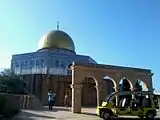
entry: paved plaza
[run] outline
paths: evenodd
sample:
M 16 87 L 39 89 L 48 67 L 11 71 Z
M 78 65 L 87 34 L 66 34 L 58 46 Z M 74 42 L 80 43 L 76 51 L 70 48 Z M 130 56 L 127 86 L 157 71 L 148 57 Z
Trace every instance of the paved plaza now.
M 58 107 L 54 107 L 53 111 L 49 111 L 46 107 L 45 106 L 43 110 L 22 110 L 22 111 L 18 116 L 13 119 L 16 120 L 101 120 L 99 119 L 101 118 L 97 117 L 95 108 L 83 108 L 82 110 L 82 114 L 74 114 L 71 112 L 71 108 Z M 122 120 L 130 118 L 131 119 L 130 117 L 124 117 L 120 118 L 120 120 L 122 119 Z M 131 118 L 135 120 L 138 118 L 133 118 L 133 117 Z

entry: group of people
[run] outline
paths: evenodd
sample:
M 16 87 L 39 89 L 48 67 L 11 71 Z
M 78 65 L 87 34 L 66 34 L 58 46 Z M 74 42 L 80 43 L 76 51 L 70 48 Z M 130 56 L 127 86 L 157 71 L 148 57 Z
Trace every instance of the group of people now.
M 49 90 L 48 95 L 48 102 L 49 110 L 52 110 L 53 108 L 54 102 L 55 104 L 56 93 L 53 92 Z M 69 100 L 70 96 L 69 97 L 69 92 L 66 92 L 65 96 L 64 97 L 64 105 L 65 107 L 69 107 L 69 102 L 70 104 Z

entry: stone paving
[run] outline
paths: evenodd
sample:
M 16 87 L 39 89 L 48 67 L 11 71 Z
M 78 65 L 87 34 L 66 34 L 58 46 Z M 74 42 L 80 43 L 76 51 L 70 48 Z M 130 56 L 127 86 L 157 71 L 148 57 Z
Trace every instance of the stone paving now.
M 54 107 L 53 111 L 49 111 L 46 107 L 42 110 L 22 110 L 22 111 L 18 116 L 13 119 L 16 120 L 101 120 L 99 119 L 101 118 L 97 117 L 95 108 L 83 108 L 82 110 L 82 114 L 74 114 L 71 112 L 71 108 L 58 107 Z M 119 118 L 122 120 L 130 118 L 131 119 L 135 119 L 135 120 L 138 118 L 124 117 Z

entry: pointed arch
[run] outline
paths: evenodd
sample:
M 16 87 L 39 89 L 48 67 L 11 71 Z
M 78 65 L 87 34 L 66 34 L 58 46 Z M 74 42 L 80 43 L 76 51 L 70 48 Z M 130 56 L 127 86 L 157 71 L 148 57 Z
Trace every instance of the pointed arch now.
M 97 106 L 97 92 L 96 85 L 97 81 L 94 77 L 90 76 L 87 76 L 86 78 L 85 76 L 82 82 L 82 90 L 80 91 L 82 91 L 81 95 L 83 96 L 81 98 L 82 102 L 81 100 L 82 106 Z
M 109 76 L 108 77 L 107 75 L 103 77 L 103 80 L 107 81 L 107 80 L 112 82 L 113 83 L 113 87 L 114 91 L 118 91 L 116 90 L 117 86 L 117 85 L 114 79 Z

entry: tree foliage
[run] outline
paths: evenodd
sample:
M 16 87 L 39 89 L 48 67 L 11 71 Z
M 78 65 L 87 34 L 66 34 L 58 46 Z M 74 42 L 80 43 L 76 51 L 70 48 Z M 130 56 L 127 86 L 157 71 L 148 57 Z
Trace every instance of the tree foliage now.
M 3 71 L 4 74 L 1 74 L 0 79 L 0 93 L 4 93 L 17 94 L 27 94 L 27 89 L 26 89 L 24 81 L 20 79 L 20 77 L 11 73 L 8 69 L 6 74 L 6 71 Z
M 21 95 L 27 94 L 27 89 L 26 89 L 24 81 L 18 76 L 13 74 L 10 69 L 5 69 L 5 70 L 1 72 L 0 79 L 0 93 L 17 94 L 23 94 Z M 17 115 L 20 111 L 20 107 L 19 107 L 20 105 L 19 104 L 15 104 L 15 101 L 10 99 L 9 95 L 4 94 L 0 94 L 0 119 L 3 119 L 10 118 Z M 9 106 L 12 104 L 13 104 L 13 106 Z

